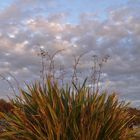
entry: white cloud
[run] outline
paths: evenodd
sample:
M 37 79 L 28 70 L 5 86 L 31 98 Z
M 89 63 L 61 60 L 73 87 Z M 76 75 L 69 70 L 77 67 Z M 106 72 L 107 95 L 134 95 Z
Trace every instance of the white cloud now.
M 0 68 L 0 73 L 5 73 L 10 72 L 17 77 L 18 80 L 31 80 L 35 79 L 39 77 L 40 65 L 40 60 L 37 56 L 37 52 L 39 51 L 39 47 L 42 46 L 46 49 L 52 53 L 53 52 L 60 49 L 65 49 L 61 56 L 57 56 L 56 60 L 58 65 L 61 61 L 66 68 L 72 66 L 73 60 L 72 55 L 80 55 L 81 53 L 89 51 L 90 53 L 84 57 L 83 61 L 84 65 L 79 69 L 89 74 L 85 68 L 89 67 L 91 63 L 91 55 L 96 54 L 100 56 L 107 54 L 110 55 L 110 59 L 103 69 L 105 73 L 103 81 L 109 81 L 111 88 L 119 90 L 122 94 L 120 96 L 134 100 L 140 98 L 138 94 L 140 90 L 140 85 L 139 87 L 140 79 L 140 63 L 139 59 L 140 55 L 140 17 L 137 12 L 139 8 L 135 9 L 128 5 L 124 7 L 112 10 L 105 21 L 102 21 L 95 16 L 90 14 L 82 20 L 79 23 L 75 24 L 64 22 L 63 18 L 66 18 L 67 14 L 63 13 L 51 14 L 47 17 L 48 16 L 42 14 L 39 16 L 36 12 L 37 4 L 39 4 L 39 7 L 43 9 L 38 0 L 35 1 L 31 0 L 22 1 L 23 0 L 19 1 L 23 4 L 17 5 L 13 4 L 4 10 L 0 13 L 1 22 L 0 27 L 0 61 L 1 59 Z M 24 14 L 29 10 L 30 10 L 29 6 L 33 4 L 33 9 L 30 14 Z M 1 92 L 5 93 L 7 86 L 2 87 Z M 22 10 L 27 6 L 28 6 L 26 10 Z M 3 84 L 1 81 L 0 83 L 2 86 Z M 82 15 L 84 16 L 88 14 Z

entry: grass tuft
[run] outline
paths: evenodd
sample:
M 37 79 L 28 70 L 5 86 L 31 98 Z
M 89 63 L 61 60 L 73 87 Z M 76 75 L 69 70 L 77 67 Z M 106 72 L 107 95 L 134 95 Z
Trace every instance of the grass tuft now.
M 127 127 L 133 118 L 127 113 L 127 104 L 119 102 L 114 92 L 110 96 L 105 93 L 100 94 L 98 93 L 94 93 L 86 86 L 86 82 L 81 86 L 76 87 L 76 85 L 68 85 L 65 87 L 59 87 L 57 82 L 52 82 L 48 79 L 45 84 L 45 86 L 38 83 L 33 84 L 32 86 L 28 86 L 28 90 L 20 90 L 22 96 L 18 96 L 13 100 L 11 100 L 13 107 L 12 113 L 8 114 L 4 113 L 1 113 L 1 117 L 5 119 L 7 123 L 4 131 L 0 135 L 0 139 L 7 140 L 133 140 L 133 135 L 132 130 Z

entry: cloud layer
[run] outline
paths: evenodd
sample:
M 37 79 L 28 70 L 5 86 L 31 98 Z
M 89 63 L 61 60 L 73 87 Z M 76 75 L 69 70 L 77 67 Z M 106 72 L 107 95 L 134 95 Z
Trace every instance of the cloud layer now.
M 127 100 L 132 100 L 134 104 L 138 104 L 140 101 L 140 63 L 139 59 L 140 55 L 140 15 L 137 13 L 140 13 L 140 3 L 135 4 L 130 2 L 126 5 L 113 9 L 111 8 L 107 10 L 107 17 L 103 20 L 97 15 L 93 13 L 82 13 L 79 16 L 79 20 L 75 23 L 70 23 L 66 22 L 69 17 L 70 13 L 68 11 L 64 12 L 57 13 L 49 12 L 44 8 L 56 8 L 58 4 L 54 1 L 47 1 L 43 0 L 42 5 L 39 0 L 19 0 L 21 1 L 16 1 L 11 5 L 0 12 L 0 73 L 5 75 L 9 72 L 15 76 L 20 82 L 24 81 L 28 82 L 39 78 L 40 64 L 40 60 L 36 53 L 39 51 L 39 46 L 44 46 L 44 48 L 51 52 L 61 49 L 66 49 L 58 59 L 66 68 L 72 66 L 73 61 L 72 56 L 75 55 L 79 55 L 84 52 L 91 52 L 100 56 L 103 56 L 107 54 L 111 56 L 108 62 L 103 69 L 105 75 L 103 80 L 109 82 L 110 89 L 118 91 L 121 97 Z M 1 88 L 0 89 L 1 97 L 5 97 L 8 92 L 9 94 L 8 87 L 4 81 L 0 81 Z M 90 62 L 90 58 L 87 54 L 84 58 L 84 67 L 83 71 L 87 72 L 86 68 L 89 67 Z

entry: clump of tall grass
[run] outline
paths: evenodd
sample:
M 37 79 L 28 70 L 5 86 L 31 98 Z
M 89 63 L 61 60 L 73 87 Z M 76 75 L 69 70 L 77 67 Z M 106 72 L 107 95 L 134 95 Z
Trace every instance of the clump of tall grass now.
M 73 82 L 73 85 L 67 85 L 60 88 L 56 81 L 52 81 L 51 79 L 47 79 L 43 87 L 39 82 L 32 85 L 33 86 L 28 86 L 28 90 L 20 90 L 21 96 L 17 96 L 14 100 L 11 100 L 13 106 L 13 110 L 11 114 L 0 114 L 6 121 L 8 125 L 6 126 L 4 131 L 0 135 L 0 139 L 7 140 L 127 140 L 131 140 L 133 136 L 130 129 L 129 130 L 128 125 L 132 119 L 128 114 L 127 109 L 127 105 L 119 101 L 114 93 L 108 96 L 106 93 L 99 94 L 98 92 L 94 93 L 90 88 L 86 86 L 86 81 L 80 86 L 76 86 Z

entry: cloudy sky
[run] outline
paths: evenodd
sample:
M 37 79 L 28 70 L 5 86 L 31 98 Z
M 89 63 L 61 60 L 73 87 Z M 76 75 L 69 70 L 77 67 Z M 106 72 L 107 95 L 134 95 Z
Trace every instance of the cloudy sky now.
M 82 71 L 88 74 L 89 70 L 88 69 L 92 63 L 91 56 L 96 54 L 100 57 L 108 54 L 110 57 L 108 61 L 103 68 L 103 79 L 107 84 L 107 88 L 117 91 L 121 99 L 130 100 L 135 105 L 140 106 L 140 13 L 140 0 L 73 0 L 70 1 L 66 0 L 1 0 L 0 3 L 0 73 L 14 84 L 13 79 L 8 75 L 9 71 L 19 82 L 22 86 L 23 81 L 30 82 L 39 78 L 40 76 L 40 58 L 37 56 L 40 46 L 50 52 L 55 52 L 56 50 L 65 49 L 64 52 L 57 56 L 58 64 L 60 63 L 67 68 L 71 67 L 73 63 L 72 55 L 76 55 L 77 56 L 85 52 L 90 52 L 84 56 Z M 6 82 L 1 77 L 0 86 L 0 97 L 5 99 L 8 94 L 10 96 L 11 92 Z

